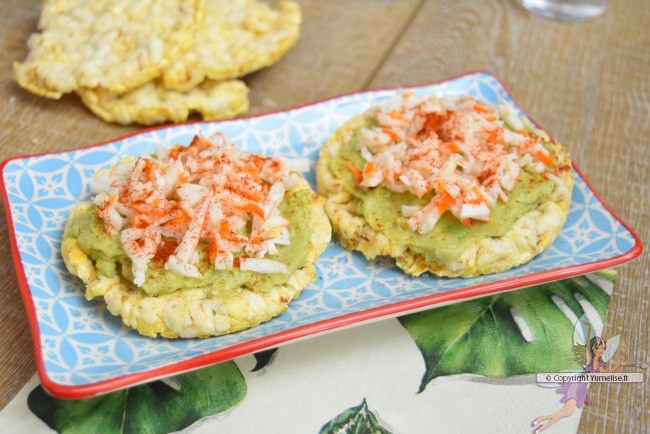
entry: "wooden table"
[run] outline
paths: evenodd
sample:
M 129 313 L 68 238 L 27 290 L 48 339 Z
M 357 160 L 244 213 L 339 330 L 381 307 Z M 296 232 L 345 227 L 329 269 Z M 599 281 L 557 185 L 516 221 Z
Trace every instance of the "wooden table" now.
M 644 0 L 611 1 L 608 13 L 594 20 L 573 25 L 535 17 L 512 1 L 401 0 L 397 1 L 361 0 L 301 1 L 304 19 L 301 41 L 277 64 L 245 78 L 251 89 L 251 113 L 258 113 L 280 109 L 347 92 L 376 87 L 420 84 L 445 79 L 468 71 L 486 70 L 498 76 L 528 113 L 569 148 L 572 155 L 600 195 L 640 235 L 645 245 L 650 241 L 650 53 L 650 9 Z M 40 10 L 38 1 L 7 0 L 0 3 L 0 102 L 0 159 L 26 153 L 66 150 L 106 140 L 138 128 L 105 124 L 90 114 L 73 95 L 54 102 L 27 94 L 12 81 L 11 62 L 25 58 L 27 37 L 35 28 Z M 35 371 L 31 338 L 10 255 L 6 219 L 0 219 L 0 247 L 6 252 L 0 260 L 0 280 L 4 295 L 0 308 L 0 407 L 4 406 Z M 619 357 L 638 363 L 648 363 L 650 347 L 650 270 L 649 256 L 645 254 L 620 268 L 604 332 L 605 337 L 620 334 Z M 650 426 L 649 381 L 642 385 L 606 384 L 589 390 L 594 403 L 583 411 L 580 432 L 643 432 Z

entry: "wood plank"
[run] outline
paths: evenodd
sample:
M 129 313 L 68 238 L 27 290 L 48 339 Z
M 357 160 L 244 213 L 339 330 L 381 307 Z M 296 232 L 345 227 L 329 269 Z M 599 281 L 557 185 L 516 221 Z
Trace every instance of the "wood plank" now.
M 610 10 L 603 16 L 590 22 L 571 24 L 550 21 L 533 16 L 511 1 L 477 2 L 450 1 L 427 2 L 372 82 L 373 87 L 416 84 L 439 80 L 476 69 L 488 70 L 502 79 L 514 97 L 530 115 L 570 149 L 572 155 L 595 188 L 620 216 L 637 231 L 646 245 L 650 239 L 650 149 L 647 142 L 650 135 L 650 56 L 647 48 L 650 44 L 650 33 L 647 29 L 650 11 L 642 1 L 610 2 Z M 619 334 L 622 340 L 616 359 L 645 364 L 649 358 L 650 344 L 646 331 L 650 328 L 648 293 L 650 279 L 648 254 L 621 268 L 603 334 L 606 338 Z M 583 411 L 580 432 L 643 432 L 648 426 L 650 382 L 641 385 L 609 384 L 594 385 L 588 390 L 594 403 Z
M 300 41 L 273 67 L 252 74 L 245 80 L 251 88 L 251 112 L 256 113 L 299 105 L 363 88 L 379 66 L 419 6 L 420 0 L 390 1 L 364 0 L 360 1 L 338 0 L 321 1 L 315 0 L 300 0 L 303 12 L 303 24 Z
M 420 1 L 410 0 L 395 2 L 333 0 L 328 2 L 304 0 L 299 2 L 304 13 L 301 38 L 295 47 L 276 65 L 248 76 L 245 80 L 251 89 L 251 113 L 258 113 L 292 106 L 358 89 L 364 85 L 378 67 Z M 138 126 L 123 126 L 106 124 L 91 114 L 73 94 L 56 101 L 35 97 L 22 89 L 12 81 L 11 62 L 25 58 L 27 51 L 27 37 L 35 30 L 40 12 L 40 3 L 36 1 L 7 0 L 0 3 L 0 14 L 3 18 L 0 34 L 0 99 L 4 103 L 0 108 L 0 161 L 16 155 L 66 150 L 101 142 L 140 129 Z M 6 330 L 0 339 L 0 409 L 6 404 L 33 373 L 35 368 L 31 339 L 11 259 L 7 255 L 0 263 L 0 284 L 6 289 L 0 308 L 0 330 Z M 6 253 L 10 249 L 7 231 L 7 221 L 3 217 L 0 221 L 0 246 Z

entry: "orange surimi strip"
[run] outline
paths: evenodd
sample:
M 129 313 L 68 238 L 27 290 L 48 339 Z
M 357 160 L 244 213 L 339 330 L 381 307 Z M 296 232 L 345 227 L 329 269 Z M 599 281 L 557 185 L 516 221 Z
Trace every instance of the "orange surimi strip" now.
M 396 133 L 392 130 L 387 128 L 383 128 L 382 131 L 384 133 L 388 135 L 393 141 L 397 141 L 399 138 L 398 134 Z
M 133 209 L 142 214 L 147 214 L 156 217 L 162 217 L 166 215 L 166 210 L 156 207 L 150 204 L 134 202 L 129 204 Z
M 246 189 L 229 186 L 227 189 L 247 199 L 255 202 L 259 202 L 262 201 L 263 197 L 262 195 Z
M 229 235 L 229 225 L 227 221 L 225 220 L 221 220 L 218 228 L 220 237 L 223 239 L 227 239 Z
M 541 151 L 536 151 L 535 154 L 536 158 L 541 161 L 541 162 L 547 166 L 551 167 L 555 166 L 555 164 L 551 157 L 547 155 Z
M 207 247 L 207 251 L 210 262 L 214 262 L 216 258 L 217 254 L 217 239 L 213 236 L 209 238 L 209 242 Z
M 458 145 L 454 142 L 446 142 L 445 145 L 449 150 L 450 152 L 454 153 L 458 153 L 460 149 Z
M 388 116 L 396 120 L 398 120 L 402 121 L 406 120 L 404 116 L 400 113 L 396 111 L 393 110 L 393 111 L 388 112 Z
M 488 108 L 483 105 L 479 104 L 475 104 L 473 107 L 474 111 L 475 111 L 478 113 L 485 114 L 489 113 L 489 112 Z
M 255 214 L 264 219 L 265 215 L 264 210 L 257 205 L 253 203 L 248 203 L 242 206 L 237 206 L 233 208 L 235 208 L 245 212 Z
M 263 196 L 260 194 L 255 193 L 250 191 L 239 191 L 238 193 L 242 196 L 249 200 L 257 202 L 259 202 L 263 200 Z
M 453 198 L 445 191 L 444 190 L 441 194 L 440 192 L 440 198 L 436 205 L 436 209 L 437 209 L 439 215 L 442 215 L 454 202 Z
M 254 179 L 252 180 L 258 184 L 261 184 L 262 182 L 261 178 L 259 176 L 259 170 L 255 167 L 248 167 L 244 169 L 246 173 L 247 173 Z
M 144 228 L 148 226 L 151 222 L 151 220 L 147 215 L 139 214 L 141 215 L 135 214 L 131 217 L 131 226 L 135 227 L 136 228 Z
M 178 157 L 183 149 L 183 147 L 179 145 L 177 145 L 171 149 L 168 155 L 168 158 L 175 160 L 179 159 L 178 158 Z
M 155 169 L 156 168 L 154 163 L 148 160 L 145 160 L 145 165 L 143 169 L 143 171 L 145 174 L 147 181 L 149 181 L 153 180 L 153 173 Z
M 483 194 L 477 186 L 472 186 L 470 190 L 475 194 L 476 198 L 472 199 L 465 199 L 465 203 L 472 204 L 479 204 L 483 202 L 487 202 Z
M 376 166 L 374 162 L 373 161 L 369 161 L 365 163 L 362 175 L 367 175 L 375 172 L 376 170 Z
M 357 184 L 361 183 L 363 179 L 363 175 L 361 171 L 353 164 L 349 162 L 346 166 L 352 173 L 354 177 Z
M 183 216 L 176 217 L 170 220 L 163 225 L 166 226 L 175 226 L 182 225 L 186 223 L 189 223 L 190 219 L 190 217 L 186 214 L 181 215 Z

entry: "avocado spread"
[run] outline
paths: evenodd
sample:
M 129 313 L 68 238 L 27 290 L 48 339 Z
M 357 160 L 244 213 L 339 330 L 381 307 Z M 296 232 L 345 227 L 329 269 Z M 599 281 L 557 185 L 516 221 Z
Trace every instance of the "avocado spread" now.
M 357 209 L 361 211 L 365 220 L 374 230 L 382 233 L 395 245 L 405 245 L 413 251 L 423 255 L 427 262 L 435 262 L 450 263 L 460 257 L 464 251 L 482 239 L 490 237 L 498 237 L 510 230 L 519 218 L 545 201 L 554 189 L 554 182 L 544 178 L 543 174 L 532 173 L 522 170 L 513 190 L 509 192 L 507 204 L 498 200 L 490 209 L 490 222 L 473 221 L 468 227 L 464 225 L 448 211 L 443 214 L 431 232 L 423 234 L 410 230 L 401 211 L 402 205 L 414 205 L 423 206 L 431 200 L 432 192 L 420 198 L 408 192 L 394 192 L 382 186 L 366 189 L 359 187 L 349 167 L 349 163 L 361 170 L 365 162 L 355 144 L 359 131 L 348 141 L 343 143 L 337 154 L 329 162 L 329 170 L 343 182 L 345 189 L 357 200 Z
M 310 235 L 308 222 L 309 217 L 310 190 L 306 189 L 287 191 L 278 209 L 289 222 L 289 229 L 291 240 L 290 245 L 277 245 L 278 252 L 269 257 L 286 265 L 289 273 L 264 274 L 236 269 L 216 270 L 209 262 L 205 244 L 199 243 L 198 250 L 200 259 L 198 267 L 202 275 L 202 278 L 184 277 L 164 268 L 165 261 L 174 252 L 177 242 L 171 239 L 163 239 L 156 255 L 149 264 L 144 284 L 140 287 L 133 287 L 151 296 L 155 296 L 172 293 L 184 289 L 209 287 L 215 296 L 226 295 L 243 287 L 266 293 L 272 288 L 284 284 L 295 271 L 305 266 Z M 118 273 L 128 280 L 133 281 L 131 262 L 121 246 L 119 235 L 111 236 L 104 228 L 104 224 L 97 216 L 96 207 L 92 202 L 88 202 L 88 206 L 81 212 L 71 215 L 64 237 L 76 238 L 83 251 L 94 260 L 99 272 L 109 277 L 113 277 Z

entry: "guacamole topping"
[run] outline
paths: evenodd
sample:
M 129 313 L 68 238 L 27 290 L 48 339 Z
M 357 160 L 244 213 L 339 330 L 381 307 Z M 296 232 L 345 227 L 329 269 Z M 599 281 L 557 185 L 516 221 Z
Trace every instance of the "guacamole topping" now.
M 179 289 L 212 286 L 225 289 L 251 285 L 268 287 L 286 282 L 291 272 L 304 264 L 308 236 L 305 232 L 309 200 L 309 190 L 291 191 L 297 175 L 290 172 L 284 161 L 239 150 L 220 133 L 210 138 L 195 137 L 189 146 L 158 147 L 155 155 L 126 160 L 96 176 L 91 187 L 96 194 L 90 206 L 74 218 L 69 231 L 95 261 L 100 272 L 109 276 L 120 274 L 149 295 L 169 293 Z
M 178 243 L 174 238 L 163 238 L 159 247 L 146 272 L 145 282 L 137 288 L 151 296 L 173 293 L 178 290 L 201 287 L 209 287 L 214 295 L 233 293 L 241 288 L 253 288 L 259 292 L 265 292 L 276 286 L 284 284 L 293 272 L 305 266 L 309 239 L 309 205 L 311 192 L 307 189 L 300 190 L 288 190 L 279 207 L 282 214 L 288 219 L 291 245 L 280 245 L 273 258 L 286 266 L 289 273 L 260 273 L 242 270 L 236 267 L 220 270 L 215 269 L 209 260 L 208 243 L 200 243 L 197 247 L 199 258 L 197 266 L 202 275 L 200 278 L 183 276 L 164 267 L 169 255 L 173 252 Z M 103 222 L 97 215 L 97 206 L 91 202 L 87 202 L 78 212 L 70 216 L 66 231 L 66 236 L 76 238 L 82 250 L 93 259 L 99 272 L 110 277 L 120 275 L 133 283 L 132 262 L 124 250 L 117 234 L 112 235 L 105 230 Z
M 488 107 L 470 98 L 443 100 L 416 97 L 412 94 L 405 94 L 364 116 L 365 124 L 356 130 L 329 163 L 329 170 L 343 182 L 345 188 L 356 200 L 358 209 L 371 227 L 384 235 L 394 244 L 407 246 L 430 262 L 451 263 L 478 241 L 487 237 L 498 237 L 510 230 L 519 218 L 548 198 L 557 184 L 548 172 L 558 164 L 545 146 L 548 139 L 514 116 L 508 107 Z

